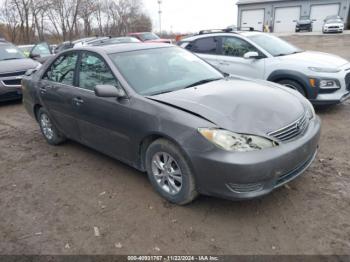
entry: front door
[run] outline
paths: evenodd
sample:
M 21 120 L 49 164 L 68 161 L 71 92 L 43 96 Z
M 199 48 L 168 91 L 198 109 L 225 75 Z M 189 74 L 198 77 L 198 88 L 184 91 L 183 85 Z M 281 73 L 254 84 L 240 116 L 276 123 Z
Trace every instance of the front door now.
M 253 78 L 263 79 L 265 70 L 265 55 L 261 53 L 258 49 L 246 41 L 240 38 L 232 36 L 222 36 L 219 41 L 219 54 L 216 58 L 217 60 L 215 66 L 225 73 L 243 76 Z M 256 52 L 262 57 L 259 59 L 247 59 L 243 56 L 248 52 Z
M 79 129 L 81 130 L 82 142 L 100 151 L 124 161 L 130 160 L 130 134 L 129 130 L 131 121 L 130 116 L 130 101 L 127 99 L 118 100 L 117 98 L 103 98 L 95 96 L 94 89 L 96 85 L 112 85 L 117 87 L 120 84 L 102 57 L 92 52 L 83 52 L 81 55 L 81 60 L 78 66 L 78 81 L 81 92 L 77 98 L 76 108 L 78 115 L 78 119 Z
M 40 93 L 40 98 L 45 109 L 47 110 L 57 127 L 68 137 L 75 140 L 79 140 L 79 133 L 76 118 L 75 120 L 76 115 L 74 109 L 73 99 L 79 91 L 77 87 L 74 87 L 74 81 L 76 65 L 78 58 L 78 54 L 75 52 L 60 55 L 51 66 L 47 70 L 44 74 L 40 83 L 39 91 Z

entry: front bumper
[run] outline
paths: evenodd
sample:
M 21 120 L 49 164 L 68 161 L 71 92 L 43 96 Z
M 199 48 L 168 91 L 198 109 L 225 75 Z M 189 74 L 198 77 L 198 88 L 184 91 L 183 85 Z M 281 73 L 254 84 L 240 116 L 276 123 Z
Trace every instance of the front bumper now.
M 344 30 L 344 28 L 324 28 L 323 31 L 324 33 L 339 32 L 343 32 Z
M 17 100 L 22 98 L 22 91 L 21 86 L 9 86 L 1 85 L 0 83 L 0 101 L 2 102 L 4 101 Z
M 199 192 L 203 194 L 220 197 L 232 200 L 239 200 L 255 198 L 268 194 L 276 188 L 294 179 L 303 173 L 311 164 L 316 156 L 320 134 L 320 119 L 316 116 L 310 123 L 308 128 L 302 136 L 293 141 L 286 143 L 282 143 L 278 147 L 259 151 L 240 153 L 229 152 L 218 149 L 211 150 L 207 152 L 190 152 L 192 162 L 196 177 Z

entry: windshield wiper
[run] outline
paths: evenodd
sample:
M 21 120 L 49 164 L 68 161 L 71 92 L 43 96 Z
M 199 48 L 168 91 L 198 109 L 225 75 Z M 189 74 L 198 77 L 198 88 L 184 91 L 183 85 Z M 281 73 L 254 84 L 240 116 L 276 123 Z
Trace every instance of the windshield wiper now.
M 1 59 L 1 61 L 11 60 L 24 59 L 22 58 L 4 58 L 6 59 Z
M 217 81 L 222 79 L 224 78 L 208 78 L 210 79 L 206 79 L 198 81 L 185 87 L 186 88 L 184 89 L 189 88 L 200 85 L 215 81 Z

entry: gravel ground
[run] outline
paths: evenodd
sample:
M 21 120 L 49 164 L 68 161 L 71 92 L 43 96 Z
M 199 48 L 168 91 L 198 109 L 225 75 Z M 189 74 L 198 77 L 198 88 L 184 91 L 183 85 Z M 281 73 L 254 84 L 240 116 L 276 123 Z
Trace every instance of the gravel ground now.
M 243 202 L 234 202 L 202 196 L 190 206 L 180 207 L 165 202 L 152 189 L 145 175 L 121 163 L 74 142 L 70 142 L 58 147 L 49 146 L 44 140 L 35 121 L 29 117 L 20 103 L 0 104 L 0 254 L 205 254 L 350 254 L 350 117 L 350 101 L 342 105 L 316 111 L 323 120 L 323 127 L 319 154 L 315 162 L 305 174 L 290 184 L 261 199 Z M 323 44 L 313 38 L 304 39 L 294 36 L 289 39 L 304 48 L 322 50 L 350 56 L 349 39 L 343 36 L 322 39 Z

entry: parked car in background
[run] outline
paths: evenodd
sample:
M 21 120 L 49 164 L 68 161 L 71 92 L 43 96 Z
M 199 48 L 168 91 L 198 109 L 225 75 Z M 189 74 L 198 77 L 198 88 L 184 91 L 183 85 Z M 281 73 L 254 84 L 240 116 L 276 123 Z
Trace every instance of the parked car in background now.
M 149 32 L 144 32 L 140 33 L 129 33 L 128 36 L 134 37 L 141 41 L 141 42 L 150 43 L 167 43 L 171 44 L 172 42 L 172 40 L 170 39 L 163 39 L 156 35 L 156 34 Z
M 92 44 L 101 40 L 109 39 L 111 37 L 100 37 L 97 36 L 93 37 L 89 37 L 80 39 L 73 41 L 67 41 L 62 43 L 58 45 L 57 46 L 54 52 L 56 54 L 63 51 L 73 48 L 75 48 Z
M 267 80 L 281 84 L 298 91 L 307 98 L 314 104 L 321 104 L 325 105 L 341 103 L 350 97 L 350 65 L 349 61 L 337 56 L 325 53 L 302 50 L 279 38 L 269 34 L 258 32 L 247 32 L 241 31 L 229 32 L 221 31 L 223 32 L 207 33 L 201 34 L 188 38 L 186 38 L 179 42 L 180 46 L 195 53 L 220 70 L 229 74 L 234 74 L 257 79 L 262 79 Z
M 343 33 L 344 29 L 344 22 L 342 18 L 338 16 L 328 16 L 324 21 L 323 30 L 322 28 L 323 33 Z
M 294 22 L 296 22 L 296 27 L 295 32 L 299 32 L 303 31 L 312 32 L 313 30 L 313 21 L 310 19 L 306 19 L 302 20 L 298 20 Z
M 14 45 L 8 42 L 4 41 L 0 41 L 0 101 L 4 101 L 21 99 L 22 97 L 21 81 L 27 70 L 32 69 L 38 69 L 41 65 L 40 63 L 28 58 Z
M 141 41 L 136 38 L 132 37 L 112 37 L 114 38 L 110 38 L 98 41 L 91 44 L 89 45 L 96 46 L 110 45 L 115 44 L 132 43 L 140 43 Z
M 49 44 L 45 42 L 42 42 L 35 45 L 20 45 L 19 44 L 18 49 L 22 51 L 26 57 L 33 59 L 40 62 L 40 63 L 44 63 L 46 60 L 52 56 L 53 56 L 53 53 L 51 48 Z
M 136 44 L 127 44 L 80 48 L 60 53 L 52 63 L 47 63 L 30 77 L 23 79 L 25 109 L 38 121 L 43 135 L 49 144 L 56 145 L 62 143 L 67 138 L 75 140 L 122 161 L 148 174 L 149 180 L 157 192 L 169 201 L 178 204 L 188 204 L 199 194 L 203 194 L 233 199 L 248 199 L 265 195 L 299 176 L 308 168 L 315 158 L 320 134 L 320 121 L 309 102 L 296 91 L 265 81 L 254 81 L 228 77 L 190 52 L 168 44 Z

